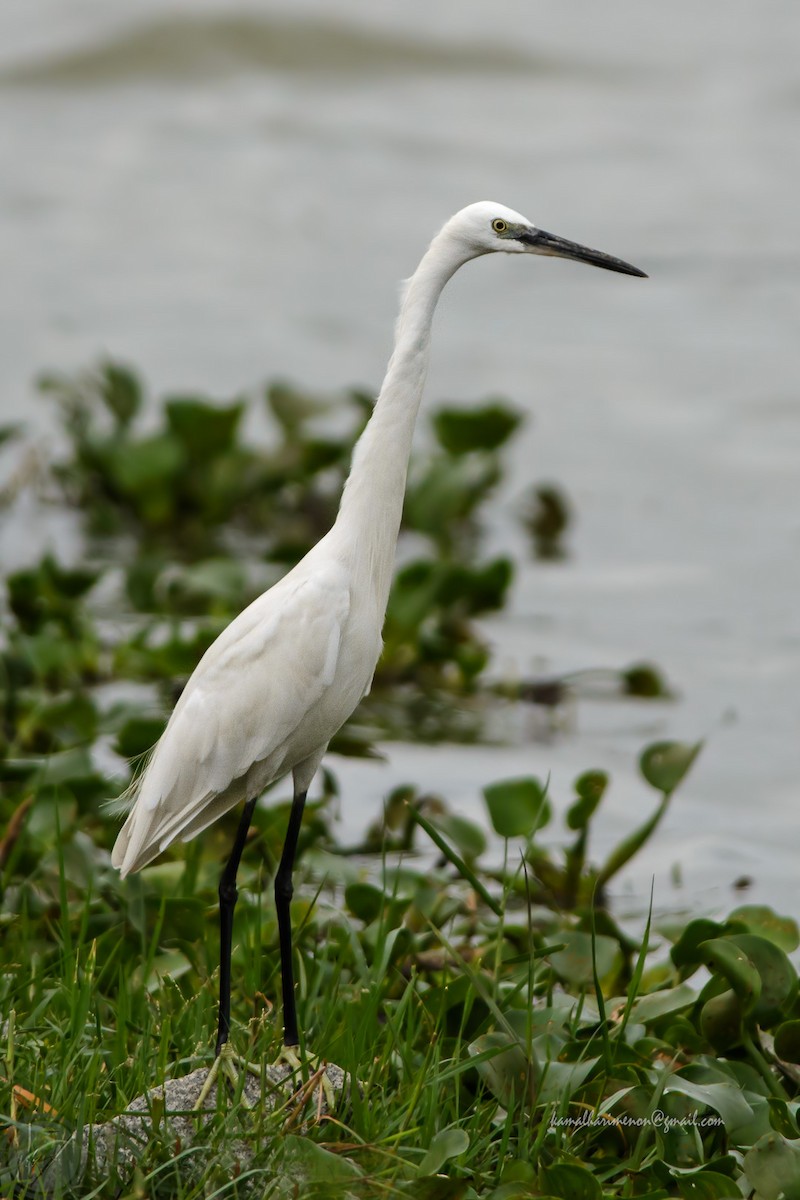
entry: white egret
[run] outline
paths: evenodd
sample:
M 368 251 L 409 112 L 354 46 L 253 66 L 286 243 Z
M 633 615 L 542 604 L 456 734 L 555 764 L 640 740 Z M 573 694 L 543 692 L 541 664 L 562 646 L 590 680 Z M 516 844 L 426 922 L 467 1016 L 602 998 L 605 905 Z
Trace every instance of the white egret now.
M 471 259 L 493 252 L 559 256 L 636 277 L 645 273 L 618 259 L 547 233 L 513 210 L 492 202 L 477 202 L 456 213 L 434 238 L 404 290 L 391 360 L 370 419 L 355 449 L 335 525 L 291 571 L 234 619 L 202 657 L 181 695 L 143 773 L 130 789 L 131 809 L 111 854 L 123 877 L 146 866 L 176 840 L 188 841 L 241 802 L 245 802 L 234 844 L 219 885 L 220 939 L 220 989 L 216 1057 L 229 1038 L 232 934 L 237 871 L 256 801 L 268 784 L 292 772 L 293 798 L 285 842 L 274 885 L 281 963 L 284 1045 L 288 1050 L 299 1044 L 293 977 L 290 909 L 293 864 L 307 791 L 331 739 L 369 690 L 380 652 L 413 433 L 427 370 L 432 319 L 441 290 L 457 269 Z

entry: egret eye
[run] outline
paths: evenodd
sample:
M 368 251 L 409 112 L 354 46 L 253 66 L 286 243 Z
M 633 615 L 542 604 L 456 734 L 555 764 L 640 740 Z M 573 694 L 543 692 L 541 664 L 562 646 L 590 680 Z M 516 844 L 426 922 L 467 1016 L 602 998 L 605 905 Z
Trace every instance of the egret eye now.
M 492 227 L 495 232 L 499 234 L 504 233 L 508 227 L 506 221 L 500 218 L 497 218 L 492 221 Z

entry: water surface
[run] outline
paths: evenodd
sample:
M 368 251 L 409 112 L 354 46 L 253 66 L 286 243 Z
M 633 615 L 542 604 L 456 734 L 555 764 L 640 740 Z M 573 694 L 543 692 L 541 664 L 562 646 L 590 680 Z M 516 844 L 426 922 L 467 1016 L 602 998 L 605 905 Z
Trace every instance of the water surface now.
M 707 738 L 707 747 L 651 850 L 621 884 L 641 897 L 655 874 L 657 901 L 725 908 L 738 875 L 754 876 L 753 897 L 794 909 L 798 815 L 797 693 L 800 680 L 798 457 L 800 434 L 798 327 L 800 244 L 797 221 L 800 9 L 784 0 L 756 7 L 739 0 L 644 9 L 631 0 L 543 7 L 512 0 L 492 4 L 374 6 L 358 0 L 246 4 L 43 0 L 5 5 L 0 20 L 0 216 L 5 284 L 0 295 L 0 421 L 20 416 L 46 432 L 50 418 L 30 384 L 42 367 L 75 368 L 106 352 L 135 362 L 158 390 L 198 388 L 223 396 L 278 375 L 318 388 L 379 384 L 390 343 L 398 280 L 410 273 L 430 235 L 453 210 L 487 196 L 521 209 L 546 228 L 622 256 L 651 273 L 644 282 L 549 260 L 486 260 L 470 265 L 450 284 L 437 319 L 429 396 L 477 400 L 488 393 L 508 395 L 529 417 L 494 512 L 489 549 L 526 553 L 514 516 L 528 482 L 554 479 L 568 490 L 577 514 L 568 563 L 521 569 L 509 614 L 489 625 L 500 667 L 552 672 L 652 658 L 681 694 L 675 705 L 580 702 L 573 727 L 544 745 L 518 729 L 508 750 L 390 747 L 388 765 L 341 764 L 347 830 L 365 823 L 390 785 L 412 778 L 479 812 L 479 783 L 512 772 L 551 773 L 556 797 L 587 766 L 603 766 L 615 776 L 602 836 L 608 844 L 651 803 L 634 769 L 638 750 L 651 737 Z M 4 562 L 17 561 L 64 533 L 22 506 L 1 533 Z M 674 863 L 683 867 L 683 892 L 669 882 Z

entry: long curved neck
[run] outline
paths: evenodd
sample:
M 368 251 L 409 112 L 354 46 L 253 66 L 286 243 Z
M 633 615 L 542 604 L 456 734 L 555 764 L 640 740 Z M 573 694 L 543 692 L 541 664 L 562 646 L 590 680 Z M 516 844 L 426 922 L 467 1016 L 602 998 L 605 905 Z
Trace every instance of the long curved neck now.
M 365 569 L 383 615 L 391 582 L 396 543 L 401 519 L 413 433 L 427 373 L 432 319 L 441 291 L 453 274 L 470 256 L 439 236 L 434 240 L 407 285 L 396 328 L 394 349 L 373 412 L 354 450 L 351 468 L 344 490 L 334 530 L 353 548 L 358 563 Z

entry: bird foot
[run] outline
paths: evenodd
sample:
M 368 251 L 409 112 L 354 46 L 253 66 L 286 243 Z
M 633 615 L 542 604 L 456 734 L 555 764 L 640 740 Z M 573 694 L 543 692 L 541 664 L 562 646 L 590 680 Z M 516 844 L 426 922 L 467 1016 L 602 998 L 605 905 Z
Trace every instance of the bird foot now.
M 313 1095 L 316 1099 L 318 1120 L 323 1114 L 323 1102 L 328 1113 L 332 1114 L 336 1108 L 336 1097 L 333 1085 L 329 1076 L 327 1062 L 307 1053 L 302 1061 L 295 1046 L 283 1046 L 275 1063 L 276 1067 L 286 1065 L 290 1069 L 286 1079 L 291 1078 L 295 1098 L 298 1102 L 295 1111 L 299 1111 Z
M 193 1107 L 196 1112 L 205 1108 L 205 1102 L 213 1087 L 220 1077 L 225 1080 L 233 1090 L 237 1090 L 239 1083 L 239 1074 L 237 1067 L 255 1074 L 259 1073 L 255 1067 L 235 1054 L 230 1042 L 224 1042 L 209 1071 Z M 250 1107 L 250 1103 L 243 1091 L 240 1099 L 245 1107 Z

